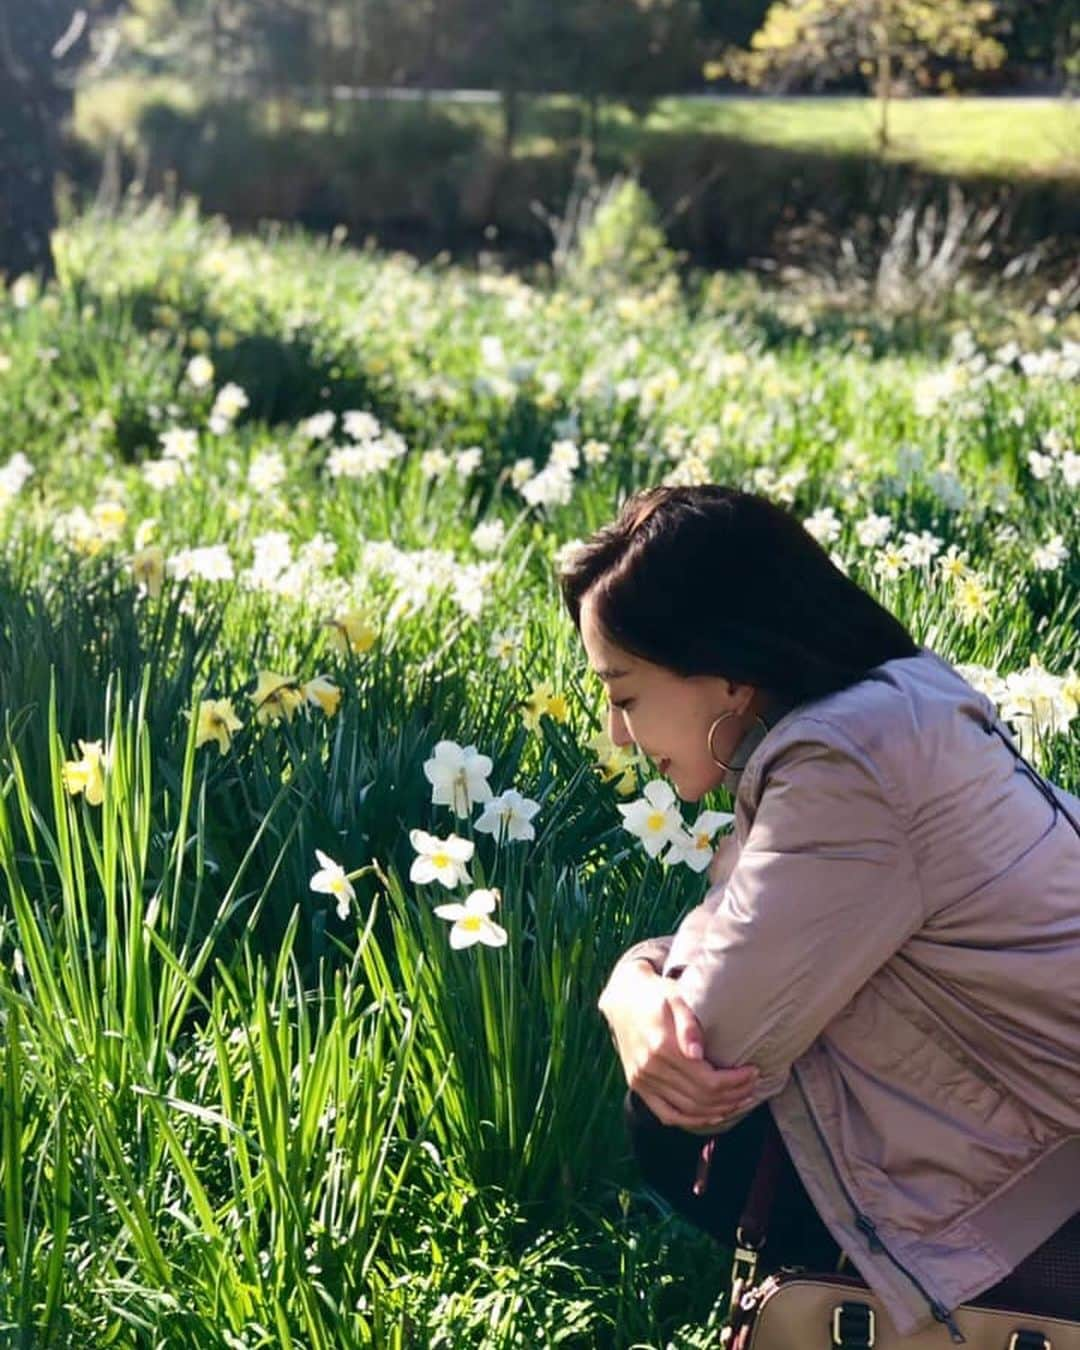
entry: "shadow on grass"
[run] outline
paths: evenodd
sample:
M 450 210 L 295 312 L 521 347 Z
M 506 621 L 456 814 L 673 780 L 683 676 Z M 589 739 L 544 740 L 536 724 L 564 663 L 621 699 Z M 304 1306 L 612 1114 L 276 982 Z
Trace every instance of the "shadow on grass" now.
M 356 104 L 341 130 L 320 129 L 309 120 L 270 131 L 250 104 L 211 104 L 192 111 L 153 102 L 142 109 L 137 130 L 145 188 L 153 192 L 171 186 L 244 229 L 275 218 L 325 232 L 344 224 L 352 235 L 429 258 L 444 250 L 461 259 L 493 247 L 517 264 L 548 257 L 552 240 L 534 205 L 557 215 L 566 207 L 578 151 L 581 113 L 570 101 L 552 100 L 529 111 L 517 155 L 508 158 L 497 151 L 498 107 L 461 110 L 449 106 Z M 867 215 L 894 214 L 905 203 L 945 202 L 951 183 L 975 206 L 1004 205 L 1008 226 L 996 241 L 1003 256 L 1051 237 L 1074 242 L 1080 234 L 1080 180 L 937 172 L 915 162 L 883 161 L 858 149 L 783 146 L 687 127 L 685 116 L 657 126 L 612 113 L 604 117 L 597 165 L 602 176 L 634 171 L 657 202 L 676 246 L 702 267 L 735 267 L 761 256 L 782 257 L 788 229 L 816 212 L 839 237 Z M 95 152 L 83 145 L 73 167 L 84 188 L 95 185 L 101 168 Z M 732 109 L 751 135 L 753 109 Z M 133 157 L 125 166 L 129 180 L 136 170 Z

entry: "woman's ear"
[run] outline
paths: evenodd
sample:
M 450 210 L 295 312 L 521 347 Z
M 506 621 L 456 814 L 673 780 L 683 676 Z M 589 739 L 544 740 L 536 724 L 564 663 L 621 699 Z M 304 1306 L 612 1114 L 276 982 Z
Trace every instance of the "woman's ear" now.
M 758 692 L 755 686 L 745 683 L 739 683 L 729 680 L 725 682 L 726 693 L 736 701 L 734 711 L 741 716 L 754 704 Z

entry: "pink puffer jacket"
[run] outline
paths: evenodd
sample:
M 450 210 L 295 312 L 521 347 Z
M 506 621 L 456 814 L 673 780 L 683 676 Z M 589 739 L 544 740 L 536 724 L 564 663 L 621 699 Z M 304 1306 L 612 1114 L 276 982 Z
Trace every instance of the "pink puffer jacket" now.
M 651 939 L 630 949 L 676 977 L 705 1030 L 708 1059 L 718 1065 L 756 1064 L 763 1071 L 754 1105 L 767 1099 L 802 1180 L 826 1224 L 906 1335 L 938 1320 L 954 1331 L 950 1311 L 999 1281 L 1080 1208 L 1080 799 L 1031 778 L 988 698 L 972 689 L 948 663 L 925 648 L 917 656 L 886 662 L 853 687 L 794 709 L 744 743 L 753 753 L 730 785 L 737 793 L 730 872 L 670 938 Z

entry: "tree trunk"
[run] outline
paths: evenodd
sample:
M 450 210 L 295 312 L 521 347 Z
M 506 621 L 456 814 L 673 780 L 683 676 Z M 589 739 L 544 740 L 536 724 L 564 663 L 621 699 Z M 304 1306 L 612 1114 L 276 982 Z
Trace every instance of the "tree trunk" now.
M 594 160 L 598 149 L 599 131 L 600 95 L 595 92 L 590 92 L 586 97 L 585 139 L 588 152 Z
M 879 117 L 877 141 L 879 154 L 883 156 L 891 145 L 889 118 L 893 86 L 893 78 L 891 52 L 886 46 L 879 54 L 875 92 L 879 106 Z
M 28 271 L 49 279 L 55 272 L 50 238 L 57 222 L 54 189 L 56 173 L 62 162 L 64 130 L 74 105 L 72 74 L 83 54 L 90 27 L 87 11 L 74 0 L 34 0 L 30 3 L 1 0 L 0 5 L 0 273 L 12 278 Z M 112 8 L 115 0 L 109 0 L 98 12 Z
M 502 153 L 505 158 L 509 159 L 512 155 L 520 127 L 521 103 L 521 95 L 519 90 L 513 88 L 502 90 L 503 126 Z
M 0 271 L 11 279 L 28 272 L 47 278 L 55 274 L 50 237 L 57 222 L 54 195 L 55 174 L 59 164 L 62 127 L 72 108 L 73 94 L 58 83 L 51 54 L 53 44 L 63 34 L 65 25 L 58 22 L 57 5 L 38 12 L 0 9 Z

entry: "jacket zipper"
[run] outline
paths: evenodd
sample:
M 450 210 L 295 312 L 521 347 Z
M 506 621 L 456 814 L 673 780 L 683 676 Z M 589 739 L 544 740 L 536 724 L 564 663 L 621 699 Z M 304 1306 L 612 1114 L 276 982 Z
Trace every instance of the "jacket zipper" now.
M 793 1064 L 792 1072 L 818 1140 L 829 1162 L 832 1171 L 854 1214 L 856 1228 L 865 1235 L 871 1252 L 884 1254 L 912 1283 L 927 1302 L 936 1321 L 945 1325 L 954 1344 L 966 1343 L 966 1338 L 955 1321 L 949 1309 L 932 1297 L 921 1282 L 894 1254 L 882 1240 L 871 1217 L 860 1210 L 836 1164 L 806 1093 L 797 1069 Z

